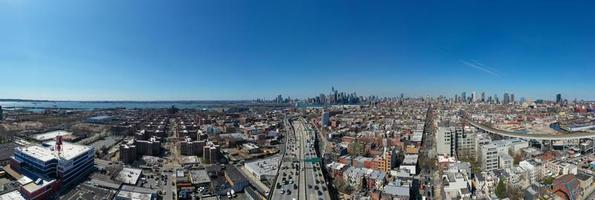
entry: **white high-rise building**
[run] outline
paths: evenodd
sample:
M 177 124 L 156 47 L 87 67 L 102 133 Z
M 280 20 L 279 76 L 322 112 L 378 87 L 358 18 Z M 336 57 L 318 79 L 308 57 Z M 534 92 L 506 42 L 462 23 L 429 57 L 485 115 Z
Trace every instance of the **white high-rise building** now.
M 451 145 L 451 140 L 452 132 L 455 132 L 454 127 L 439 127 L 437 132 L 436 133 L 436 138 L 437 152 L 440 156 L 441 155 L 453 156 L 454 152 L 454 150 Z
M 461 159 L 464 158 L 474 158 L 476 152 L 475 143 L 475 139 L 474 132 L 470 129 L 464 129 L 460 127 L 439 127 L 436 135 L 437 147 L 437 154 L 442 155 L 455 156 Z
M 472 92 L 471 96 L 471 100 L 472 102 L 476 102 L 477 100 L 476 92 L 474 92 L 476 91 Z
M 481 168 L 485 171 L 489 171 L 493 170 L 498 169 L 498 148 L 494 143 L 491 143 L 481 146 L 481 157 L 480 161 L 481 163 Z
M 520 151 L 521 147 L 522 148 L 528 147 L 528 142 L 524 140 L 518 139 L 511 139 L 507 140 L 501 140 L 493 141 L 487 144 L 481 146 L 481 152 L 480 150 L 481 160 L 480 158 L 482 169 L 487 170 L 492 170 L 500 168 L 500 159 L 504 159 L 509 160 L 511 156 L 509 152 L 511 152 L 514 154 Z M 502 156 L 502 154 L 506 154 L 508 156 Z M 507 165 L 506 161 L 503 161 L 504 164 Z
M 482 155 L 481 154 L 481 146 L 482 146 L 491 142 L 493 142 L 487 133 L 477 133 L 475 136 L 475 149 L 477 150 L 475 156 L 476 156 L 475 158 L 476 160 L 480 160 Z

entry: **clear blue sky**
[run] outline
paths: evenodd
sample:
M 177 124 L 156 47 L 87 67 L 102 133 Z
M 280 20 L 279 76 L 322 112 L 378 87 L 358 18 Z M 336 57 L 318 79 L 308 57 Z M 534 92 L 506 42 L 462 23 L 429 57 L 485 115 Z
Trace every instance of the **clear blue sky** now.
M 201 1 L 123 1 L 119 0 L 83 1 L 46 1 L 0 0 L 0 67 L 1 71 L 0 98 L 58 99 L 77 100 L 199 100 L 273 98 L 277 94 L 295 97 L 306 97 L 329 92 L 331 85 L 343 91 L 354 91 L 364 95 L 396 96 L 402 93 L 410 96 L 441 95 L 452 96 L 463 91 L 485 91 L 490 95 L 513 91 L 517 96 L 552 99 L 556 93 L 562 93 L 565 98 L 595 99 L 595 3 L 591 1 L 553 1 L 547 0 L 525 1 L 345 1 L 249 1 L 227 0 Z

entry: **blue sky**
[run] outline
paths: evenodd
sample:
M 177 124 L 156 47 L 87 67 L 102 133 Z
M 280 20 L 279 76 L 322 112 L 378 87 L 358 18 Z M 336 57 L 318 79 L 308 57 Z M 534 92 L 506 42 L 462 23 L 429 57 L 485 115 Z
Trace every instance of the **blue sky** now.
M 552 99 L 556 93 L 562 93 L 565 98 L 595 99 L 595 2 L 589 1 L 358 1 L 248 1 L 225 0 L 205 1 L 73 1 L 34 1 L 0 0 L 0 67 L 1 73 L 0 98 L 56 99 L 65 100 L 206 100 L 272 98 L 278 94 L 295 97 L 313 96 L 330 90 L 330 86 L 364 95 L 396 96 L 404 92 L 407 96 L 443 95 L 452 96 L 463 91 L 484 91 L 491 95 L 512 92 L 517 96 Z

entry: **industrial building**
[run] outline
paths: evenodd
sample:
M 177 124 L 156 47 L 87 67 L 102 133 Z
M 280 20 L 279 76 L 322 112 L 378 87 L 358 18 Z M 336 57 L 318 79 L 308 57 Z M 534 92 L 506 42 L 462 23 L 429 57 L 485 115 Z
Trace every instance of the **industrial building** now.
M 269 178 L 275 177 L 277 175 L 278 169 L 279 164 L 281 160 L 281 157 L 277 156 L 275 157 L 261 160 L 254 162 L 245 163 L 244 166 L 246 170 L 259 179 L 262 180 Z

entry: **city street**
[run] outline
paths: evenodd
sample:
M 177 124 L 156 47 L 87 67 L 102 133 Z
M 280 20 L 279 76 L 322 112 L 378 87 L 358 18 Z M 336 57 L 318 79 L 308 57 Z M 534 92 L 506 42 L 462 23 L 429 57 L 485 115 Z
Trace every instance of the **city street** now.
M 176 143 L 178 138 L 177 124 L 174 119 L 171 119 L 170 124 L 171 129 L 170 130 L 169 137 L 165 145 L 170 151 L 166 158 L 166 162 L 163 167 L 164 173 L 166 176 L 164 192 L 164 200 L 172 200 L 177 199 L 177 191 L 174 180 L 175 180 L 175 173 L 178 167 L 180 167 L 177 161 L 177 152 Z

